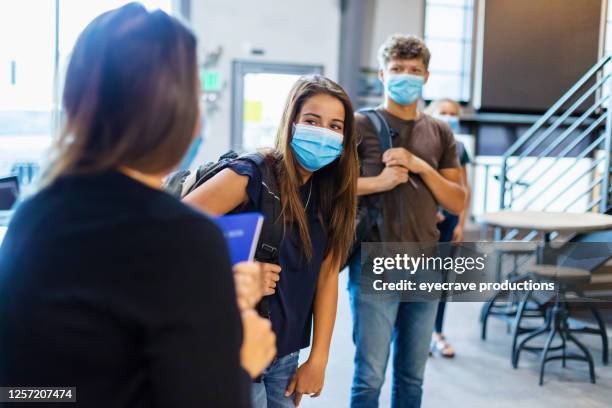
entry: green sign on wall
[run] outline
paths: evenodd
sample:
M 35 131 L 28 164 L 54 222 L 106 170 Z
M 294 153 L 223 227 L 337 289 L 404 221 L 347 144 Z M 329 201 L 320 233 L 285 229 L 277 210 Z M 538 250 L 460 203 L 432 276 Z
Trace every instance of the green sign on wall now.
M 200 72 L 200 77 L 202 88 L 204 92 L 217 92 L 221 90 L 220 75 L 218 71 L 212 71 L 201 69 Z

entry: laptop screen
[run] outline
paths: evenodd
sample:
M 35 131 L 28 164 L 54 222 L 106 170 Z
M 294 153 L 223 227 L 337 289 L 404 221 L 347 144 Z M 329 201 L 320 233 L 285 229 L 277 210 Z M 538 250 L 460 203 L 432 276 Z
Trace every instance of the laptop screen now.
M 19 184 L 17 176 L 11 176 L 7 177 L 0 178 L 0 211 L 5 210 L 9 210 L 13 207 L 16 202 L 18 198 L 19 192 Z

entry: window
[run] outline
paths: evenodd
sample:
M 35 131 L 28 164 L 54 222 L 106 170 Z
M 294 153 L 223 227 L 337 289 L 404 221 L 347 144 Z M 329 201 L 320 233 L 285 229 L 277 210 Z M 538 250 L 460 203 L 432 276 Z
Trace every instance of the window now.
M 607 4 L 606 20 L 605 27 L 604 50 L 604 56 L 612 54 L 612 8 L 609 2 Z
M 432 54 L 429 68 L 430 78 L 424 89 L 424 99 L 437 99 L 445 97 L 464 102 L 469 101 L 471 94 L 471 71 L 474 10 L 474 0 L 426 0 L 424 39 Z
M 64 67 L 66 66 L 72 49 L 79 35 L 89 22 L 102 13 L 109 10 L 120 7 L 130 2 L 130 0 L 96 0 L 92 1 L 74 0 L 59 0 L 60 7 L 59 12 L 60 21 L 59 40 L 59 51 Z M 171 13 L 172 0 L 139 0 L 144 6 L 151 10 L 157 9 L 161 9 L 168 13 Z
M 54 66 L 54 55 L 53 40 L 55 36 L 55 1 L 24 0 L 15 2 L 5 2 L 0 5 L 0 177 L 10 174 L 24 173 L 38 161 L 40 154 L 37 150 L 43 149 L 49 144 L 52 125 Z
M 29 183 L 39 168 L 39 163 L 57 130 L 62 83 L 61 79 L 66 68 L 73 47 L 79 34 L 92 19 L 103 12 L 126 4 L 130 0 L 20 0 L 0 3 L 0 176 L 17 175 L 23 185 Z M 173 0 L 139 0 L 150 9 L 160 8 L 170 13 Z

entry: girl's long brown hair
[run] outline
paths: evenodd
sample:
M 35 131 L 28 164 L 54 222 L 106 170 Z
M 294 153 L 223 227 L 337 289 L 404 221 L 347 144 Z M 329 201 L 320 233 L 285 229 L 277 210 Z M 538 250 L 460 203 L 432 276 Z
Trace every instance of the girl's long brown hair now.
M 299 164 L 293 153 L 291 146 L 293 127 L 297 120 L 305 101 L 316 95 L 325 94 L 336 98 L 341 102 L 345 109 L 343 148 L 339 159 L 313 173 L 313 188 L 317 189 L 318 205 L 318 216 L 327 236 L 327 245 L 323 256 L 331 256 L 332 264 L 338 267 L 344 261 L 353 242 L 357 200 L 356 189 L 359 171 L 356 144 L 353 107 L 348 96 L 341 86 L 329 79 L 322 76 L 315 75 L 300 78 L 295 84 L 289 94 L 276 139 L 276 151 L 280 157 L 278 173 L 282 203 L 282 216 L 285 223 L 295 223 L 299 230 L 299 237 L 303 243 L 306 256 L 310 259 L 312 255 L 312 245 L 304 207 L 300 198 L 299 190 L 303 182 L 298 169 Z
M 61 175 L 116 170 L 123 166 L 148 174 L 159 174 L 169 171 L 178 164 L 192 141 L 199 114 L 199 98 L 195 36 L 176 19 L 159 10 L 150 13 L 139 3 L 130 3 L 120 8 L 104 13 L 92 21 L 79 36 L 68 66 L 63 94 L 63 109 L 66 119 L 63 129 L 53 144 L 50 161 L 43 174 L 41 186 L 48 185 Z

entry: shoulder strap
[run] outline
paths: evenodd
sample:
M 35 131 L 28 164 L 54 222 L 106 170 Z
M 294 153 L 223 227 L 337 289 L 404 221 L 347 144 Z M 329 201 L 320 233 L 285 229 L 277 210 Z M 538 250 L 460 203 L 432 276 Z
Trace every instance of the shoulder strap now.
M 284 232 L 281 216 L 282 208 L 280 198 L 280 189 L 273 163 L 263 153 L 249 153 L 240 156 L 240 159 L 245 159 L 251 161 L 259 168 L 261 176 L 261 192 L 258 204 L 256 203 L 258 209 L 264 216 L 264 221 L 262 227 L 258 244 L 255 253 L 255 257 L 256 261 L 279 264 L 279 256 L 280 246 Z M 260 315 L 269 319 L 270 317 L 269 297 L 264 297 L 259 303 L 256 308 Z
M 391 140 L 392 133 L 385 118 L 377 109 L 373 108 L 365 108 L 357 111 L 367 117 L 374 127 L 374 128 L 379 139 L 381 145 L 381 149 L 383 152 L 387 150 L 392 147 L 392 138 Z
M 190 177 L 186 178 L 187 183 L 183 186 L 182 195 L 183 196 L 191 192 L 207 181 L 222 170 L 226 168 L 230 162 L 238 156 L 235 152 L 231 150 L 220 156 L 217 162 L 207 162 L 199 166 Z
M 375 108 L 365 108 L 357 111 L 367 117 L 374 127 L 381 146 L 381 152 L 384 152 L 392 147 L 392 131 L 383 115 Z M 382 208 L 383 206 L 381 194 L 376 194 L 369 200 L 369 204 L 367 207 L 367 215 L 371 222 L 376 225 L 382 238 L 384 235 L 384 225 L 382 213 Z
M 264 154 L 260 153 L 250 153 L 239 156 L 239 158 L 248 160 L 252 162 L 259 168 L 261 175 L 261 191 L 259 203 L 256 203 L 258 209 L 264 216 L 264 221 L 261 232 L 255 255 L 256 259 L 263 262 L 278 263 L 278 256 L 283 233 L 283 226 L 281 216 L 282 207 L 280 200 L 280 190 L 277 178 L 272 164 Z
M 191 176 L 191 172 L 188 170 L 179 170 L 168 175 L 164 181 L 162 189 L 176 198 L 179 199 L 183 196 L 183 189 L 187 179 Z

